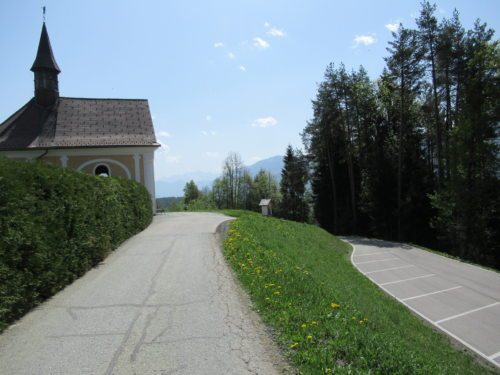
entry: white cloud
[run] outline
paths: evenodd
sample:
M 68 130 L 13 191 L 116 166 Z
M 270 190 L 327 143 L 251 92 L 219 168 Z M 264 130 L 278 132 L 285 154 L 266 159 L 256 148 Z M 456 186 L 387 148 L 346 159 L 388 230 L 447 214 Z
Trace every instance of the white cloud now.
M 212 120 L 212 116 L 210 115 L 206 115 L 205 117 L 206 121 L 211 121 Z
M 221 42 L 217 42 L 215 43 L 214 44 L 214 48 L 220 48 L 224 47 L 224 44 Z
M 170 151 L 170 147 L 166 144 L 160 140 L 157 140 L 157 141 L 160 145 L 160 151 L 163 151 L 167 153 Z
M 360 45 L 368 46 L 375 43 L 376 41 L 374 35 L 358 35 L 354 38 L 353 42 L 354 42 L 353 48 L 357 48 Z
M 170 137 L 172 136 L 171 133 L 170 133 L 167 131 L 161 131 L 157 134 L 159 134 L 159 136 L 166 137 Z
M 219 156 L 219 152 L 213 152 L 209 151 L 205 153 L 207 157 L 215 158 Z
M 268 29 L 267 34 L 273 36 L 282 37 L 287 35 L 287 34 L 283 29 L 279 29 L 275 27 L 271 26 L 269 22 L 265 22 L 264 25 L 265 28 Z
M 393 32 L 397 32 L 399 28 L 400 24 L 400 23 L 398 20 L 397 22 L 391 23 L 386 24 L 385 26 L 389 31 Z
M 273 27 L 266 33 L 272 36 L 282 37 L 287 35 L 287 34 L 284 30 L 275 28 Z
M 264 128 L 271 127 L 277 125 L 278 122 L 277 119 L 271 116 L 266 117 L 260 118 L 259 118 L 255 120 L 252 124 L 252 127 L 259 127 Z
M 159 152 L 158 157 L 157 156 L 158 161 L 164 161 L 167 163 L 179 163 L 180 159 L 180 156 L 176 155 L 171 155 L 170 153 L 171 151 L 169 146 L 160 140 L 156 140 L 160 145 L 160 147 L 158 151 Z
M 176 164 L 180 162 L 180 156 L 174 155 L 168 155 L 170 156 L 166 156 L 166 158 L 165 158 L 168 163 L 174 163 Z
M 236 59 L 236 55 L 232 52 L 229 52 L 228 55 L 229 58 L 233 60 Z
M 203 130 L 202 129 L 201 134 L 205 136 L 209 136 L 209 135 L 213 136 L 217 135 L 217 132 L 214 130 L 206 131 L 208 130 Z
M 260 48 L 265 49 L 270 47 L 270 44 L 266 41 L 263 39 L 259 37 L 254 37 L 256 38 L 253 38 L 254 43 L 253 43 L 255 47 L 256 47 Z
M 240 64 L 239 68 L 241 71 L 246 72 L 247 70 L 245 66 L 241 65 Z

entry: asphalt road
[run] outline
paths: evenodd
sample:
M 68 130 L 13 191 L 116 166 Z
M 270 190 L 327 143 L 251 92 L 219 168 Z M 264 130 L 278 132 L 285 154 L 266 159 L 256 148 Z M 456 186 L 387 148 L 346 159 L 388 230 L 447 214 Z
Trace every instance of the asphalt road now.
M 207 213 L 176 213 L 156 216 L 151 226 L 126 242 L 101 264 L 5 331 L 0 337 L 0 374 L 65 374 L 160 374 L 164 375 L 183 374 L 278 374 L 286 368 L 279 353 L 254 312 L 250 311 L 248 298 L 240 291 L 223 259 L 215 233 L 217 226 L 230 218 L 222 215 Z
M 389 294 L 416 313 L 488 362 L 500 368 L 500 273 L 438 255 L 406 245 L 377 240 L 358 238 L 345 238 L 354 248 L 351 260 L 358 270 Z

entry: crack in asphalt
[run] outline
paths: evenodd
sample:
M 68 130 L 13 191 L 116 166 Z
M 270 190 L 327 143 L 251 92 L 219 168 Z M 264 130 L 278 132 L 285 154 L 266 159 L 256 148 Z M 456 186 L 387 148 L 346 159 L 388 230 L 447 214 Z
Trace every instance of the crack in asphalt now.
M 142 311 L 136 312 L 132 321 L 129 325 L 125 335 L 121 343 L 118 348 L 115 352 L 106 370 L 105 375 L 113 374 L 112 373 L 122 353 L 136 323 L 142 312 Z M 144 306 L 150 298 L 154 295 L 156 286 L 157 280 L 170 255 L 172 252 L 171 250 L 176 242 L 175 238 L 164 252 L 163 258 L 160 263 L 150 283 L 147 293 L 142 302 L 140 306 Z M 132 354 L 131 359 L 135 360 L 135 357 L 140 349 L 140 346 L 136 346 Z M 146 325 L 143 329 L 141 333 L 141 337 L 145 336 L 148 325 Z M 155 309 L 158 311 L 159 307 Z

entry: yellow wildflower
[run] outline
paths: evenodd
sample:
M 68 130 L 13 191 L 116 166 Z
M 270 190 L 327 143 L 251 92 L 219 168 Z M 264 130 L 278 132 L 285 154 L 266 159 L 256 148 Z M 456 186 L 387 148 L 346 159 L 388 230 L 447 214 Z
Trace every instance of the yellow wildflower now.
M 288 347 L 293 348 L 294 348 L 300 345 L 299 344 L 298 342 L 295 342 Z
M 312 340 L 313 339 L 312 335 L 308 335 L 307 338 L 307 340 Z
M 312 325 L 317 325 L 318 323 L 316 321 L 312 321 L 311 324 Z
M 340 304 L 335 303 L 331 303 L 331 305 L 330 305 L 332 309 L 336 309 L 340 308 Z
M 306 322 L 305 324 L 304 322 L 301 326 L 302 329 L 305 329 L 307 326 Z

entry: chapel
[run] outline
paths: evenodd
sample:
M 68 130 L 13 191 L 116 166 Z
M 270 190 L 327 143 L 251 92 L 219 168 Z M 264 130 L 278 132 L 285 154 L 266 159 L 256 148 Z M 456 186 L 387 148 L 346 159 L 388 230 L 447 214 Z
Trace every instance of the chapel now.
M 60 97 L 58 77 L 61 71 L 55 59 L 46 26 L 44 21 L 42 28 L 37 54 L 31 69 L 34 74 L 34 97 L 13 114 L 0 124 L 0 156 L 16 159 L 38 159 L 57 165 L 101 176 L 118 176 L 138 181 L 146 187 L 151 196 L 153 211 L 155 207 L 154 162 L 154 152 L 160 146 L 156 139 L 148 102 L 146 99 L 116 99 Z

